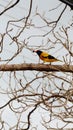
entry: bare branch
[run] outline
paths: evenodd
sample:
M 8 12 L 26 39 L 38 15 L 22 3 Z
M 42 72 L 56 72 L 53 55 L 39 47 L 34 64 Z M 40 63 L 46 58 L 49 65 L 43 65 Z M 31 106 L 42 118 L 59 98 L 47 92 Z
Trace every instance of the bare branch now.
M 7 11 L 12 8 L 18 4 L 20 0 L 17 0 L 16 2 L 9 7 L 3 10 L 0 14 L 1 15 Z
M 30 16 L 32 8 L 32 1 L 34 0 L 30 0 L 30 5 L 28 14 L 26 18 L 24 27 L 22 29 L 16 37 L 19 37 L 20 35 L 24 30 L 28 21 L 28 19 Z
M 27 128 L 21 129 L 22 130 L 28 130 L 30 126 L 30 118 L 33 112 L 36 110 L 37 106 L 36 104 L 35 106 L 29 113 L 27 119 L 28 117 L 28 124 Z
M 56 65 L 42 64 L 28 64 L 22 63 L 24 64 L 13 64 L 9 65 L 5 64 L 0 65 L 0 71 L 17 71 L 30 70 L 43 71 L 52 72 L 50 71 L 64 72 L 69 72 L 73 73 L 73 65 Z
M 69 5 L 72 10 L 73 8 L 73 1 L 71 0 L 59 0 L 62 2 L 68 5 L 68 7 Z

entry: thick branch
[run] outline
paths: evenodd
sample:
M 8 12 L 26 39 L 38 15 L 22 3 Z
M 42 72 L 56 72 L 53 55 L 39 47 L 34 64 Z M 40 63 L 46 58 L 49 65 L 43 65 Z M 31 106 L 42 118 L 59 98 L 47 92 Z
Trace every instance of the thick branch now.
M 48 72 L 53 71 L 57 71 L 60 72 L 58 71 L 67 72 L 72 72 L 73 74 L 73 65 L 64 65 L 66 64 L 62 65 L 56 65 L 42 64 L 28 64 L 22 63 L 24 64 L 13 64 L 9 65 L 5 64 L 0 65 L 0 71 L 19 71 L 30 70 L 43 71 L 47 71 Z
M 69 7 L 70 5 L 70 7 L 73 11 L 73 1 L 71 0 L 59 0 L 62 2 L 68 5 Z

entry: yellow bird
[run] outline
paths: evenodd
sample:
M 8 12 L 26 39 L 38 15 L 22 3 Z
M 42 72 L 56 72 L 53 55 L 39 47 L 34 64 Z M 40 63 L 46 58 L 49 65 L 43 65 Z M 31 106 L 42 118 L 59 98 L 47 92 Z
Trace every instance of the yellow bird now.
M 52 56 L 46 52 L 44 52 L 40 50 L 33 50 L 34 53 L 35 51 L 42 61 L 43 60 L 45 62 L 51 62 L 49 63 L 58 61 L 63 62 L 61 60 L 57 59 L 53 56 Z

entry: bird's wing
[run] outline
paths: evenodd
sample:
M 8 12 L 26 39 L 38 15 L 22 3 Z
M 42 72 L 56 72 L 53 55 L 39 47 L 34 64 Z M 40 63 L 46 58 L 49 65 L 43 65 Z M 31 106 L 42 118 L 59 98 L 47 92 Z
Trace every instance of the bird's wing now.
M 48 55 L 48 58 L 51 59 L 56 59 L 54 56 Z
M 49 54 L 45 52 L 42 52 L 41 55 L 43 58 L 47 58 Z
M 45 52 L 42 52 L 41 56 L 44 58 L 52 59 L 56 59 L 56 58 L 52 56 Z

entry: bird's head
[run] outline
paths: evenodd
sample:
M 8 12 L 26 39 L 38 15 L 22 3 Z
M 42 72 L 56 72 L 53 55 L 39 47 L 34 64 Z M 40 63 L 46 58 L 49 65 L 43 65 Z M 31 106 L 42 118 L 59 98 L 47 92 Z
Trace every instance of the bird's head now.
M 40 54 L 43 52 L 39 50 L 33 50 L 33 52 L 37 53 L 40 57 Z

